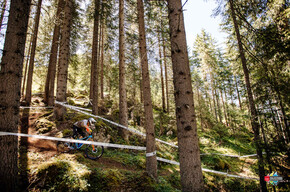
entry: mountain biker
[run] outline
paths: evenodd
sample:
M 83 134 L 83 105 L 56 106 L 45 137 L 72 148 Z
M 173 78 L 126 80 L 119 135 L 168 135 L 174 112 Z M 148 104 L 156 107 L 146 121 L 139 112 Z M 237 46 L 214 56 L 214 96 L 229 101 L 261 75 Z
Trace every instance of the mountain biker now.
M 90 117 L 90 118 L 79 121 L 73 124 L 73 135 L 75 135 L 79 134 L 83 137 L 85 137 L 85 134 L 83 130 L 85 129 L 86 133 L 91 134 L 92 130 L 93 128 L 94 130 L 94 123 L 96 123 L 96 120 L 94 118 Z

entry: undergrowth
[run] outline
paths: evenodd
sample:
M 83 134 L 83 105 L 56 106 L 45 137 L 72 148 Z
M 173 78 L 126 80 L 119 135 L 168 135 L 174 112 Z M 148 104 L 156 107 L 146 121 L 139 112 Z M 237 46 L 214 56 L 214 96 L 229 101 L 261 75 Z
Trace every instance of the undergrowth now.
M 93 161 L 85 158 L 81 152 L 77 152 L 70 154 L 62 154 L 52 158 L 50 161 L 44 162 L 30 169 L 30 180 L 33 181 L 30 186 L 30 191 L 136 191 L 181 191 L 179 167 L 162 162 L 158 162 L 158 172 L 159 178 L 155 180 L 146 175 L 145 168 L 146 161 L 144 151 L 138 151 L 123 149 L 117 149 L 107 148 L 99 161 Z M 201 153 L 217 153 L 237 155 L 242 155 L 255 153 L 253 145 L 251 133 L 246 129 L 241 128 L 241 131 L 236 131 L 235 135 L 231 134 L 228 129 L 222 124 L 218 124 L 209 129 L 202 130 L 198 129 L 200 141 L 200 149 Z M 256 191 L 258 186 L 257 182 L 221 176 L 204 172 L 204 179 L 206 187 L 206 191 Z M 247 166 L 247 171 L 252 175 L 256 174 L 256 167 L 251 164 L 247 164 L 241 159 L 216 155 L 202 155 L 201 159 L 203 167 L 234 174 L 238 174 L 242 171 L 242 168 Z M 97 120 L 95 133 L 101 133 L 108 137 L 110 143 L 122 144 L 138 146 L 145 146 L 146 142 L 144 138 L 135 134 L 131 134 L 129 141 L 123 140 L 118 133 L 119 128 L 101 120 Z M 172 143 L 177 144 L 175 120 L 164 113 L 159 109 L 155 107 L 155 118 L 156 134 L 158 138 Z M 71 127 L 74 122 L 83 119 L 90 117 L 89 116 L 69 110 L 66 116 L 64 122 L 54 122 L 51 117 L 52 111 L 48 114 L 40 116 L 38 122 L 47 123 L 56 127 L 63 135 L 71 134 Z M 173 147 L 156 142 L 157 156 L 171 160 L 178 161 L 178 150 Z M 112 120 L 116 120 L 118 111 L 114 109 L 108 109 L 108 114 L 104 114 Z M 138 124 L 139 122 L 132 121 L 131 126 L 136 128 L 138 131 L 145 132 L 144 128 Z M 105 105 L 112 107 L 112 104 L 105 102 Z M 174 130 L 168 135 L 169 130 Z

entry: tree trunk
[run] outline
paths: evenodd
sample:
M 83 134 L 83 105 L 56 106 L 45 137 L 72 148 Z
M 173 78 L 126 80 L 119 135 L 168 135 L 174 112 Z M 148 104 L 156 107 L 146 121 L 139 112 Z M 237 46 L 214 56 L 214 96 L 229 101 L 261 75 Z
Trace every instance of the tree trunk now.
M 160 37 L 160 33 L 158 33 L 158 40 L 159 54 L 160 70 L 161 81 L 162 97 L 162 106 L 163 112 L 166 112 L 165 99 L 164 81 L 163 70 L 162 59 L 161 46 Z
M 242 109 L 242 105 L 240 97 L 240 93 L 239 92 L 237 79 L 235 77 L 235 82 L 237 94 L 240 108 L 241 111 Z
M 201 98 L 198 87 L 197 90 L 197 94 L 198 98 L 197 96 L 199 110 L 199 114 L 201 127 L 202 133 L 204 130 L 203 119 L 202 115 L 201 106 L 201 100 L 200 96 Z
M 142 77 L 140 80 L 140 87 L 139 85 L 140 89 L 140 103 L 143 103 L 144 102 L 143 95 L 143 89 L 142 84 L 143 86 Z M 140 60 L 140 76 L 142 76 L 142 70 L 141 67 L 142 69 L 141 62 Z
M 101 43 L 102 41 L 101 48 L 101 60 L 100 67 L 101 65 L 100 70 L 100 79 L 101 95 L 101 99 L 104 99 L 104 28 L 105 26 L 103 22 L 101 29 L 102 30 Z
M 20 137 L 19 142 L 19 155 L 18 159 L 19 173 L 19 189 L 27 189 L 29 185 L 28 173 L 27 168 L 28 170 L 28 149 L 29 145 L 28 141 L 28 137 Z M 19 130 L 21 133 L 28 134 L 29 124 L 29 119 L 30 109 L 28 108 L 24 108 L 26 109 L 23 109 L 22 115 L 20 118 L 20 130 Z
M 101 22 L 102 24 L 101 8 L 98 10 L 100 10 L 99 15 L 99 28 L 98 43 L 98 52 L 97 50 L 98 56 L 97 55 L 98 61 L 99 68 L 98 66 L 99 71 L 98 76 L 99 79 L 98 79 L 100 83 L 100 71 L 101 55 L 101 45 L 102 41 L 101 43 L 102 31 L 102 26 Z M 100 90 L 101 88 L 99 84 L 98 89 L 99 89 L 98 93 L 100 93 Z M 102 7 L 102 1 L 100 1 L 100 7 Z
M 225 103 L 223 97 L 222 90 L 220 90 L 221 96 L 223 107 L 224 114 L 226 125 L 226 126 L 230 126 L 228 124 L 227 118 L 227 114 L 226 112 Z
M 27 81 L 26 89 L 25 100 L 28 105 L 30 105 L 31 101 L 32 93 L 32 88 L 33 74 L 34 64 L 35 54 L 37 42 L 38 29 L 40 17 L 41 12 L 41 8 L 42 0 L 39 0 L 38 3 L 37 8 L 37 12 L 35 18 L 34 24 L 33 37 L 31 53 L 30 58 L 28 74 Z
M 19 0 L 11 1 L 10 10 L 4 46 L 0 72 L 0 131 L 18 133 L 19 111 L 22 71 L 23 65 L 25 44 L 28 24 L 30 5 L 30 0 L 25 1 Z M 16 187 L 18 186 L 18 167 L 17 163 L 18 153 L 18 137 L 12 136 L 0 136 L 0 155 L 1 159 L 0 164 L 0 181 L 1 191 L 16 191 Z
M 229 112 L 229 106 L 227 97 L 226 88 L 224 91 L 225 103 L 225 105 L 227 117 L 228 127 L 231 127 L 232 125 L 232 121 L 231 116 Z
M 201 167 L 200 152 L 197 133 L 195 109 L 194 108 L 193 96 L 190 71 L 185 32 L 181 0 L 168 0 L 169 16 L 170 37 L 171 41 L 171 53 L 173 70 L 175 103 L 176 107 L 176 114 L 178 134 L 178 145 L 180 165 L 180 169 L 182 189 L 185 192 L 204 191 L 204 185 L 202 171 Z
M 247 62 L 245 57 L 239 30 L 239 27 L 237 23 L 236 18 L 233 0 L 229 0 L 231 12 L 231 14 L 233 21 L 237 38 L 242 65 L 244 73 L 245 83 L 246 83 L 247 91 L 250 107 L 252 128 L 254 132 L 254 140 L 256 147 L 258 158 L 259 177 L 260 179 L 260 190 L 264 192 L 265 191 L 267 191 L 266 183 L 264 179 L 265 173 L 265 172 L 263 164 L 262 145 L 260 136 L 259 131 L 259 127 L 258 118 L 253 97 L 249 75 L 249 72 L 247 66 Z
M 124 0 L 119 0 L 119 121 L 121 125 L 128 126 L 128 115 L 127 100 L 126 85 L 126 81 L 125 60 L 125 40 L 124 19 Z M 127 141 L 129 140 L 129 135 L 128 131 L 122 128 L 119 128 L 119 131 L 122 137 Z
M 62 22 L 61 14 L 60 14 L 63 9 L 64 5 L 64 1 L 63 0 L 59 0 L 58 2 L 58 6 L 56 16 L 55 24 L 53 34 L 52 44 L 50 54 L 50 56 L 48 68 L 46 80 L 44 98 L 44 102 L 45 102 L 50 106 L 52 106 L 54 103 L 54 88 L 56 71 L 57 61 L 57 56 L 59 45 L 60 30 L 61 20 Z
M 32 42 L 32 36 L 31 39 L 29 43 L 29 47 L 26 58 L 25 71 L 23 78 L 22 89 L 22 90 L 21 92 L 23 97 L 25 88 L 27 73 L 29 62 L 31 48 Z
M 138 15 L 139 33 L 139 40 L 140 46 L 139 44 L 142 73 L 142 81 L 144 105 L 145 116 L 146 122 L 145 120 L 146 138 L 146 170 L 149 175 L 154 178 L 157 179 L 157 161 L 156 156 L 155 137 L 154 124 L 152 104 L 151 95 L 150 80 L 149 73 L 147 56 L 146 39 L 145 30 L 144 13 L 144 9 L 143 0 L 137 0 L 137 11 Z
M 289 126 L 288 127 L 287 117 L 284 107 L 281 96 L 279 91 L 277 91 L 278 99 L 278 100 L 282 114 L 282 118 L 284 126 L 286 138 L 286 142 L 289 143 L 290 143 L 290 137 L 289 139 L 290 135 Z
M 1 34 L 2 25 L 4 16 L 6 10 L 7 0 L 3 0 L 5 1 L 3 2 L 1 7 L 2 9 L 0 19 L 0 36 Z
M 165 42 L 164 33 L 163 31 L 161 32 L 162 42 L 163 51 L 164 63 L 165 79 L 166 96 L 166 104 L 167 108 L 167 112 L 168 114 L 170 109 L 169 104 L 169 97 L 168 82 L 168 73 L 167 69 L 166 54 L 166 49 Z M 161 21 L 161 26 L 163 26 L 162 19 Z
M 215 116 L 216 122 L 218 122 L 218 119 L 217 110 L 215 98 L 216 98 L 214 91 L 215 87 L 214 89 L 214 81 L 213 76 L 211 71 L 210 73 L 210 79 L 211 87 L 213 102 L 213 109 Z
M 92 87 L 92 105 L 93 103 L 92 110 L 93 114 L 96 115 L 98 114 L 98 78 L 99 74 L 98 65 L 98 49 L 99 23 L 99 16 L 100 0 L 95 0 L 95 6 L 94 25 L 93 39 L 92 50 L 92 60 L 91 64 L 92 68 L 92 74 L 91 72 L 92 78 L 92 83 L 91 81 Z
M 58 71 L 57 78 L 57 85 L 56 100 L 60 102 L 64 102 L 66 101 L 67 83 L 68 69 L 70 54 L 70 37 L 71 33 L 72 15 L 72 0 L 65 0 L 64 13 L 64 18 L 61 30 L 60 50 L 59 59 Z M 54 109 L 54 113 L 57 120 L 62 120 L 64 117 L 65 112 L 66 114 L 66 108 L 62 106 L 57 104 Z
M 214 92 L 216 97 L 215 97 L 217 105 L 217 111 L 219 119 L 219 122 L 222 122 L 221 107 L 220 106 L 219 95 L 216 88 L 215 90 L 214 88 Z
M 63 17 L 62 19 L 61 11 L 63 10 L 64 6 L 64 0 L 59 0 L 58 2 L 58 6 L 56 16 L 56 21 L 53 34 L 52 44 L 48 69 L 46 82 L 45 89 L 45 101 L 49 106 L 53 106 L 54 104 L 54 98 L 55 80 L 56 72 L 57 60 L 57 56 L 59 47 L 60 31 L 60 27 Z

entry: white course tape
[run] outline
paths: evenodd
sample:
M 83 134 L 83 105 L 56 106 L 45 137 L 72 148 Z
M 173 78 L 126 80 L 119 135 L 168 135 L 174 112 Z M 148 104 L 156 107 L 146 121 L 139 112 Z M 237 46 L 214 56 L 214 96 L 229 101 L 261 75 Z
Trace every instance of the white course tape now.
M 242 158 L 252 157 L 257 156 L 257 154 L 243 155 L 244 156 L 236 155 L 222 154 L 216 153 L 204 153 L 199 155 L 214 155 L 225 156 L 229 157 Z M 264 151 L 263 154 L 266 154 Z
M 123 128 L 127 130 L 135 133 L 144 137 L 146 137 L 146 134 L 143 133 L 134 129 L 129 128 L 125 126 L 114 122 L 104 118 L 100 116 L 94 115 L 83 111 L 83 110 L 91 112 L 92 110 L 80 107 L 78 107 L 66 104 L 63 102 L 55 101 L 55 103 L 71 109 L 87 115 L 90 116 L 101 119 L 116 126 Z M 244 156 L 234 155 L 223 154 L 215 153 L 205 153 L 200 155 L 216 155 L 232 157 L 240 158 L 244 158 L 248 157 L 257 156 L 257 154 L 245 155 Z M 173 147 L 178 148 L 178 146 L 174 144 L 158 139 L 154 139 L 157 141 L 161 143 L 163 143 Z
M 80 107 L 74 106 L 73 105 L 74 108 L 79 109 L 85 111 L 93 112 L 91 111 L 93 110 L 89 109 Z
M 71 109 L 87 115 L 90 116 L 97 118 L 102 119 L 102 120 L 114 125 L 122 128 L 135 133 L 144 137 L 146 137 L 146 134 L 143 133 L 134 129 L 129 128 L 125 126 L 114 122 L 104 118 L 100 116 L 95 115 L 82 111 L 83 108 L 73 106 L 66 104 L 62 103 L 64 102 L 55 101 L 55 103 Z M 165 144 L 178 148 L 179 147 L 171 143 L 158 139 L 155 140 Z
M 95 145 L 100 146 L 116 148 L 127 149 L 141 150 L 146 151 L 146 147 L 136 146 L 123 145 L 108 143 L 97 142 L 91 141 L 78 140 L 74 139 L 59 138 L 47 136 L 33 135 L 26 134 L 20 133 L 2 132 L 0 132 L 0 136 L 9 135 L 14 136 L 29 137 L 41 139 L 52 140 L 57 141 L 61 141 L 75 143 L 79 143 Z
M 33 106 L 20 106 L 20 108 L 25 109 L 43 109 L 47 108 L 51 109 L 54 107 L 40 106 L 37 107 Z
M 223 154 L 215 153 L 203 153 L 199 155 L 202 155 L 200 156 L 205 155 L 218 155 L 223 156 L 234 157 L 238 158 L 242 156 L 234 155 Z
M 258 178 L 254 177 L 249 177 L 241 176 L 237 175 L 229 174 L 225 172 L 218 171 L 212 170 L 206 168 L 202 168 L 202 171 L 207 172 L 213 173 L 221 175 L 224 175 L 228 177 L 232 177 L 244 179 L 255 180 L 259 180 Z M 157 156 L 157 160 L 160 161 L 176 165 L 180 166 L 180 163 L 175 161 L 170 160 L 158 157 Z
M 146 157 L 150 157 L 156 155 L 156 151 L 154 151 L 150 153 L 146 153 Z
M 79 143 L 95 145 L 100 146 L 116 148 L 127 149 L 141 150 L 146 151 L 146 147 L 137 146 L 121 145 L 117 144 L 105 143 L 89 141 L 80 140 L 72 139 L 59 138 L 47 136 L 33 135 L 25 134 L 21 133 L 1 132 L 0 131 L 0 136 L 10 135 L 11 136 L 31 137 L 33 138 L 44 139 L 48 140 L 61 141 L 75 143 Z M 202 168 L 202 171 L 207 172 L 209 172 L 217 174 L 224 175 L 228 177 L 232 177 L 245 179 L 254 180 L 260 180 L 257 178 L 240 176 L 238 175 L 227 174 L 229 173 L 217 171 L 204 168 Z M 157 160 L 160 161 L 172 164 L 179 165 L 180 165 L 180 163 L 175 161 L 170 160 L 158 157 L 157 156 Z M 146 153 L 146 157 L 148 157 L 156 155 L 156 151 L 150 153 Z

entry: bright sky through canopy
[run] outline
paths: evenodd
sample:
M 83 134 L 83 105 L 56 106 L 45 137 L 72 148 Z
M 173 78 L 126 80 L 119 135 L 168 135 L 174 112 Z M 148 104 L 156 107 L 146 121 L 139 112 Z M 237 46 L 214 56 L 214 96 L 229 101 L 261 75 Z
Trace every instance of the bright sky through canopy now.
M 206 29 L 204 30 L 212 35 L 212 36 L 218 43 L 220 45 L 224 42 L 226 35 L 223 31 L 222 33 L 219 25 L 221 22 L 220 16 L 215 17 L 211 17 L 213 11 L 217 6 L 214 0 L 188 0 L 183 9 L 184 9 L 184 16 L 186 33 L 187 43 L 188 47 L 192 48 L 197 34 L 200 34 L 202 29 Z M 187 0 L 182 0 L 183 5 L 186 1 Z

